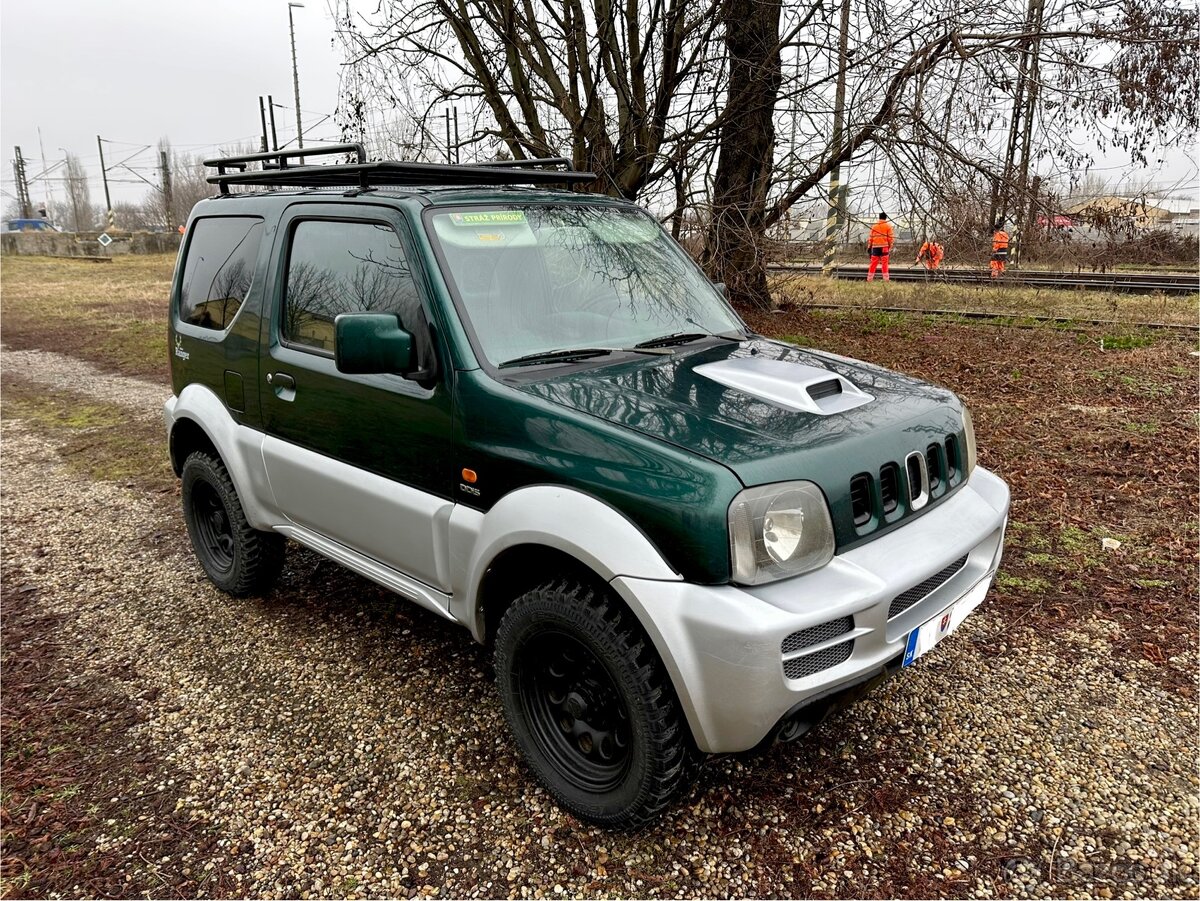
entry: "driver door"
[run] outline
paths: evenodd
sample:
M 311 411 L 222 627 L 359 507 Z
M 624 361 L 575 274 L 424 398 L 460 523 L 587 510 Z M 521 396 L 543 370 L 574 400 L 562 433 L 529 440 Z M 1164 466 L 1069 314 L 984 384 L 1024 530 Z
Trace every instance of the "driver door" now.
M 440 353 L 431 336 L 424 285 L 404 222 L 394 210 L 365 204 L 298 204 L 284 217 L 276 236 L 277 290 L 262 353 L 264 461 L 278 507 L 292 522 L 444 591 L 450 590 L 441 533 L 454 502 L 452 396 L 443 378 L 428 387 L 394 374 L 350 375 L 339 372 L 335 366 L 333 320 L 340 312 L 396 312 L 403 327 L 412 332 L 420 360 Z

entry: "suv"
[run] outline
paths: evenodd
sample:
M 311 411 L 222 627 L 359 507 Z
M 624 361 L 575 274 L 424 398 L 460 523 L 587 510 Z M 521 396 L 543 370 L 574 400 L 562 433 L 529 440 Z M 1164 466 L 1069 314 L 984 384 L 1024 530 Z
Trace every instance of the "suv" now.
M 932 648 L 984 599 L 1000 559 L 1010 495 L 1003 481 L 977 465 L 971 417 L 951 391 L 868 364 L 755 335 L 655 219 L 626 201 L 554 188 L 594 178 L 560 168 L 566 161 L 464 166 L 366 161 L 359 145 L 300 152 L 356 154 L 359 162 L 312 165 L 279 152 L 213 161 L 222 195 L 198 203 L 191 215 L 173 281 L 169 342 L 173 392 L 164 409 L 172 464 L 182 480 L 183 513 L 196 554 L 212 583 L 233 596 L 265 591 L 280 570 L 285 539 L 291 538 L 463 627 L 492 649 L 503 712 L 530 767 L 561 805 L 585 820 L 612 826 L 637 825 L 658 814 L 693 778 L 705 754 L 756 750 L 804 734 L 828 713 Z

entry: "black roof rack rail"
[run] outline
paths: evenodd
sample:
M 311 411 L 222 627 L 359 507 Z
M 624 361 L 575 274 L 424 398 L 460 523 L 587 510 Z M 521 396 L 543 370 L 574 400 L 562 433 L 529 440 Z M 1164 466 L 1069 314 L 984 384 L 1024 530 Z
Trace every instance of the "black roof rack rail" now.
M 354 153 L 359 163 L 366 163 L 366 152 L 363 144 L 356 142 L 312 147 L 305 149 L 298 148 L 290 151 L 279 150 L 243 155 L 205 160 L 203 165 L 219 169 L 217 174 L 224 174 L 227 167 L 243 171 L 247 169 L 247 164 L 254 162 L 263 162 L 263 168 L 283 169 L 289 167 L 288 158 L 300 159 L 311 156 L 333 155 Z
M 229 194 L 230 185 L 289 187 L 338 187 L 351 185 L 362 191 L 385 186 L 443 185 L 448 186 L 567 185 L 596 180 L 594 173 L 571 170 L 570 161 L 564 158 L 493 161 L 470 165 L 459 165 L 395 161 L 367 162 L 364 147 L 358 142 L 286 151 L 274 151 L 205 161 L 205 166 L 217 169 L 217 174 L 208 176 L 206 181 L 219 186 L 222 194 Z M 315 156 L 354 154 L 358 162 L 325 165 L 296 165 L 288 160 Z M 261 169 L 249 169 L 249 163 L 262 163 Z

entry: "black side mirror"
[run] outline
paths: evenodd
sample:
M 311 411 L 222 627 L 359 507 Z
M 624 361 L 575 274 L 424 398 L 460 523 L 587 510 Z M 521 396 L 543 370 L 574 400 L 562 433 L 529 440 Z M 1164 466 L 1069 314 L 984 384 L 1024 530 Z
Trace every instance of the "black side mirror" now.
M 727 300 L 729 299 L 729 291 L 727 285 L 724 283 L 713 283 L 713 286 L 721 293 L 723 297 Z
M 335 320 L 335 363 L 338 371 L 350 374 L 390 373 L 408 375 L 413 369 L 413 335 L 401 327 L 399 317 L 394 314 L 348 313 L 338 315 Z

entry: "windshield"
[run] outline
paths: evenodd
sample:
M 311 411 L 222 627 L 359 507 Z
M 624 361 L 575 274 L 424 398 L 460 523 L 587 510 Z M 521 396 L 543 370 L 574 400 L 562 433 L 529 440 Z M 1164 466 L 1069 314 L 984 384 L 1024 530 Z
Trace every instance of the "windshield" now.
M 465 313 L 487 360 L 494 366 L 532 355 L 582 348 L 626 349 L 669 336 L 698 338 L 708 334 L 742 333 L 742 322 L 684 252 L 649 216 L 634 210 L 580 204 L 509 206 L 433 214 L 433 230 Z

